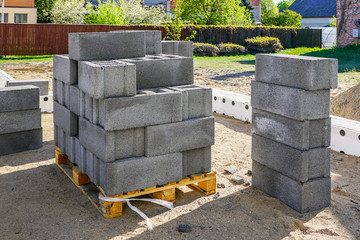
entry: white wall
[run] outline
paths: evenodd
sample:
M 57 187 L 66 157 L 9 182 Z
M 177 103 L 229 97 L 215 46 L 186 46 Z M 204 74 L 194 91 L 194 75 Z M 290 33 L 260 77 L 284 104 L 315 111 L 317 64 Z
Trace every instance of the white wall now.
M 303 18 L 301 21 L 302 24 L 301 27 L 328 27 L 333 18 L 331 17 L 329 18 Z

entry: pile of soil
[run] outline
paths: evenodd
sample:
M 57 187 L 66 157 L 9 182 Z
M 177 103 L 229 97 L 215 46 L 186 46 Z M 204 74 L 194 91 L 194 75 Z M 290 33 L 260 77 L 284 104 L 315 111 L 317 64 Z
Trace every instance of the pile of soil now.
M 353 87 L 333 98 L 331 102 L 330 113 L 333 115 L 341 117 L 358 121 L 360 121 L 360 84 L 357 85 Z

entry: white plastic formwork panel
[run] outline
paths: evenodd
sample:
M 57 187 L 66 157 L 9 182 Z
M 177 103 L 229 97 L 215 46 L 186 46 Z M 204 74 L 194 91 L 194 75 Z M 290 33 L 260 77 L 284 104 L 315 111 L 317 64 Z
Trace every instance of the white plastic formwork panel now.
M 50 91 L 48 95 L 41 95 L 40 98 L 40 104 L 41 112 L 46 112 L 50 113 L 53 112 L 53 93 Z
M 246 122 L 251 122 L 252 116 L 252 111 L 250 103 L 250 97 L 242 94 L 231 92 L 213 88 L 212 91 L 212 100 L 213 112 L 233 117 Z
M 331 149 L 335 151 L 341 152 L 349 155 L 360 156 L 360 122 L 339 117 L 331 115 Z

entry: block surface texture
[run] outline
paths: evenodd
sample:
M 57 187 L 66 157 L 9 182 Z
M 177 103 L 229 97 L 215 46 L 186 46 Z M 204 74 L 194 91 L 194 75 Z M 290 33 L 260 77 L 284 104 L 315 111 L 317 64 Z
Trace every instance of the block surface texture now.
M 210 172 L 211 170 L 211 147 L 204 147 L 206 148 L 201 148 L 182 152 L 183 156 L 183 178 L 184 178 L 192 174 L 203 173 Z
M 130 96 L 134 96 L 136 93 L 136 70 L 135 65 L 123 62 L 107 61 L 80 61 L 78 66 L 79 70 L 79 88 L 83 91 L 88 94 L 92 97 L 96 99 L 101 99 L 113 97 Z
M 39 108 L 39 87 L 24 85 L 26 86 L 22 86 L 10 87 L 0 88 L 0 112 L 18 111 L 22 110 L 37 109 Z
M 252 81 L 251 86 L 251 103 L 253 107 L 297 120 L 306 120 L 323 119 L 329 117 L 330 100 L 330 90 L 305 91 L 300 89 L 265 83 Z
M 0 134 L 11 133 L 37 129 L 41 128 L 41 110 L 39 109 L 30 109 L 32 110 L 27 110 L 10 112 L 6 112 L 0 113 Z
M 103 127 L 106 130 L 117 130 L 141 127 L 159 124 L 181 121 L 182 119 L 181 94 L 180 92 L 172 91 L 162 91 L 162 89 L 156 89 L 137 93 L 139 94 L 133 97 L 108 98 L 110 99 L 99 100 L 99 125 Z
M 252 147 L 252 158 L 258 162 L 287 176 L 301 182 L 305 182 L 310 179 L 322 177 L 330 177 L 330 149 L 324 147 L 311 149 L 306 151 L 302 151 L 266 138 L 253 134 L 252 139 L 252 145 L 256 147 Z
M 189 150 L 206 147 L 214 144 L 214 117 L 208 117 L 206 118 L 202 118 L 174 123 L 165 124 L 146 127 L 145 132 L 145 156 L 154 156 L 176 152 Z
M 64 83 L 69 84 L 76 84 L 78 80 L 77 79 L 77 61 L 70 59 L 68 55 L 54 55 L 53 58 L 53 78 L 54 78 Z
M 193 57 L 193 42 L 191 41 L 163 41 L 161 42 L 162 46 L 162 52 L 163 54 L 176 55 L 188 57 Z
M 67 135 L 71 136 L 78 135 L 78 117 L 72 112 L 70 110 L 54 101 L 54 123 L 66 132 Z
M 174 153 L 170 154 L 152 157 L 131 158 L 124 160 L 120 160 L 110 163 L 101 162 L 100 171 L 101 171 L 100 178 L 100 185 L 104 190 L 107 195 L 113 195 L 136 190 L 147 188 L 182 180 L 182 153 Z
M 313 57 L 278 54 L 256 54 L 256 62 L 255 81 L 263 82 L 308 90 L 317 90 L 335 88 L 337 87 L 338 65 L 338 60 L 336 59 Z
M 92 33 L 69 33 L 69 59 L 80 61 L 85 60 L 107 60 L 124 58 L 128 58 L 145 57 L 145 33 L 140 31 L 125 31 L 123 32 Z
M 126 62 L 131 63 L 136 65 L 136 83 L 137 89 L 141 89 L 163 87 L 189 84 L 193 84 L 193 57 L 186 57 L 171 55 L 149 55 L 143 58 L 123 59 L 118 61 L 122 62 Z
M 330 134 L 331 130 L 330 119 L 309 120 L 299 121 L 253 108 L 252 111 L 252 131 L 257 134 L 301 150 L 307 150 L 311 148 L 322 147 L 326 147 L 330 146 Z
M 253 160 L 252 165 L 252 169 L 253 173 L 252 178 L 252 182 L 253 186 L 278 199 L 297 211 L 301 213 L 304 213 L 321 209 L 330 205 L 331 201 L 331 182 L 330 178 L 319 178 L 303 183 L 301 183 L 283 175 L 282 174 L 263 165 Z
M 40 128 L 41 129 L 36 129 L 28 131 L 17 132 L 13 133 L 3 134 L 0 135 L 0 155 L 3 155 L 15 153 L 31 150 L 37 149 L 42 147 L 42 129 Z
M 45 79 L 32 79 L 30 80 L 24 80 L 8 81 L 7 83 L 7 87 L 17 86 L 30 85 L 34 86 L 39 87 L 40 91 L 40 95 L 48 95 L 49 91 L 49 81 Z

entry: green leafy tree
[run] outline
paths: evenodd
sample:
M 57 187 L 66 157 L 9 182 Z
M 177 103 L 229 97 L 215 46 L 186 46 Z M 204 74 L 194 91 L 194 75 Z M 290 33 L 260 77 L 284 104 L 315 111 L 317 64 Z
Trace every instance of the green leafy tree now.
M 125 13 L 124 19 L 126 23 L 127 24 L 131 25 L 148 24 L 160 24 L 166 19 L 166 15 L 164 7 L 152 6 L 154 7 L 143 7 L 141 0 L 120 0 L 119 2 L 122 8 L 124 9 Z
M 50 13 L 54 4 L 56 0 L 35 0 L 34 5 L 35 8 L 37 8 L 37 22 L 40 23 L 49 23 L 51 22 L 50 17 Z
M 240 6 L 240 0 L 190 0 L 178 0 L 177 3 L 180 10 L 181 14 L 180 16 L 182 20 L 187 21 L 194 24 L 209 25 L 231 24 L 242 25 L 248 25 L 252 24 L 251 17 L 249 11 L 245 9 L 245 7 Z
M 332 20 L 330 23 L 330 27 L 336 27 L 337 25 L 337 18 L 334 16 L 333 15 Z
M 279 12 L 279 10 L 272 0 L 262 0 L 261 3 L 261 22 L 266 25 L 273 25 L 270 23 L 271 19 L 272 18 L 278 16 Z
M 288 9 L 295 0 L 284 0 L 280 1 L 277 5 L 278 8 L 283 10 L 284 9 Z
M 241 0 L 240 5 L 242 7 L 244 7 L 250 12 L 252 21 L 254 21 L 254 14 L 251 12 L 254 8 L 249 1 L 245 0 Z
M 102 2 L 99 0 L 99 4 L 94 9 L 93 7 L 88 5 L 87 9 L 89 13 L 85 18 L 85 23 L 88 24 L 104 24 L 119 25 L 123 25 L 125 22 L 125 13 L 124 9 L 120 6 L 120 4 L 114 1 L 108 0 L 106 2 Z
M 50 19 L 52 23 L 63 24 L 80 24 L 84 23 L 84 17 L 87 11 L 83 4 L 85 4 L 84 0 L 57 0 L 54 5 L 51 11 L 50 12 Z

